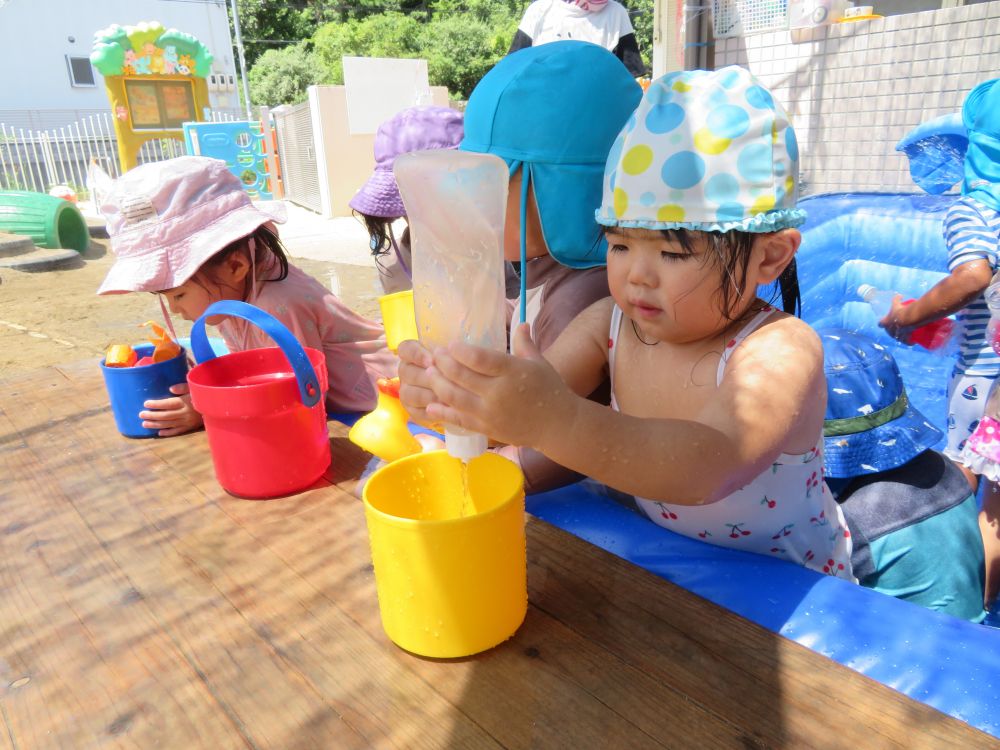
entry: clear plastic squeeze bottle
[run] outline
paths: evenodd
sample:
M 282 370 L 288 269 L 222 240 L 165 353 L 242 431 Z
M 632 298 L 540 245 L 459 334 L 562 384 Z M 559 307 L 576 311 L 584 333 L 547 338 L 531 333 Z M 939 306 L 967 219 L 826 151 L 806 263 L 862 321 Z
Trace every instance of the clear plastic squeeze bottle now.
M 441 149 L 406 154 L 395 159 L 394 172 L 407 214 L 410 232 L 415 315 L 420 342 L 429 349 L 459 341 L 504 351 L 506 347 L 505 289 L 503 259 L 503 237 L 509 176 L 507 164 L 497 156 Z M 448 453 L 466 462 L 487 450 L 487 437 L 445 424 L 445 440 Z

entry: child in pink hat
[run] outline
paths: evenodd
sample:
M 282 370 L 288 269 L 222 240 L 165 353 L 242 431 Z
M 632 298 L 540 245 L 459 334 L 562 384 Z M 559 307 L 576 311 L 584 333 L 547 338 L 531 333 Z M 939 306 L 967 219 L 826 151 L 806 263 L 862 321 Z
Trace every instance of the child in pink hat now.
M 325 404 L 332 411 L 365 411 L 374 407 L 376 398 L 375 379 L 395 376 L 396 360 L 386 347 L 382 326 L 351 311 L 315 279 L 289 263 L 273 222 L 285 221 L 283 206 L 255 205 L 222 160 L 188 156 L 136 167 L 117 180 L 103 198 L 102 207 L 116 260 L 98 291 L 100 295 L 133 292 L 156 292 L 173 313 L 193 322 L 213 303 L 226 298 L 249 302 L 277 317 L 305 345 L 325 352 L 330 382 Z M 164 438 L 201 427 L 202 418 L 192 407 L 186 382 L 171 387 L 172 398 L 148 401 L 140 415 L 146 428 L 157 429 Z M 221 318 L 207 321 L 218 327 L 231 352 L 273 346 L 266 334 L 240 319 Z

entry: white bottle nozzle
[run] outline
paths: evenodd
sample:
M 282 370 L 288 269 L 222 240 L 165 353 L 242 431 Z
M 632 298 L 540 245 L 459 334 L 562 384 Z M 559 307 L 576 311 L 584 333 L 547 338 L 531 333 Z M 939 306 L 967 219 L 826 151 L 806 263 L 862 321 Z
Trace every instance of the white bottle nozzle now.
M 484 435 L 476 433 L 457 434 L 445 429 L 445 444 L 447 452 L 452 456 L 466 462 L 486 452 L 488 448 L 488 438 Z
M 870 301 L 871 298 L 878 290 L 870 284 L 862 284 L 857 289 L 857 293 L 860 298 L 866 301 Z

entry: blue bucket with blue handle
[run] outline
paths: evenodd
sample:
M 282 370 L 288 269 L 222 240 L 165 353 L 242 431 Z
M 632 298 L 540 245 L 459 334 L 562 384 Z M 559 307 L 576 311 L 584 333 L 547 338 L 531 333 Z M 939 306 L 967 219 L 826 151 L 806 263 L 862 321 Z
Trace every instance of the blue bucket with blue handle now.
M 228 300 L 212 304 L 195 323 L 191 332 L 191 349 L 198 363 L 188 374 L 192 405 L 203 416 L 217 480 L 231 494 L 247 498 L 271 498 L 298 492 L 315 483 L 327 469 L 331 460 L 324 402 L 328 384 L 325 356 L 320 350 L 303 346 L 279 320 L 253 305 Z M 270 336 L 277 346 L 216 355 L 204 330 L 207 318 L 224 315 L 240 318 L 254 324 Z
M 101 360 L 101 367 L 117 429 L 125 437 L 140 438 L 156 437 L 159 431 L 143 427 L 139 412 L 145 410 L 144 401 L 169 398 L 175 396 L 169 390 L 171 386 L 185 383 L 188 370 L 186 353 L 182 348 L 181 353 L 169 360 L 136 367 L 109 367 Z M 154 348 L 153 344 L 140 344 L 133 347 L 138 359 L 152 355 Z

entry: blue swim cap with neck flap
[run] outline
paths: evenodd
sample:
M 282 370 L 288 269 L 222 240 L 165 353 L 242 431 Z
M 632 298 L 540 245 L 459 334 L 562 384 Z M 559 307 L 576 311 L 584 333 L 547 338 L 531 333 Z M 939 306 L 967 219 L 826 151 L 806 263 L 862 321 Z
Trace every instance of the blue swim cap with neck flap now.
M 961 192 L 1000 212 L 1000 79 L 993 79 L 980 84 L 969 93 L 963 105 L 962 116 L 970 140 L 964 163 L 964 178 Z
M 593 214 L 601 201 L 602 176 L 609 149 L 641 98 L 641 89 L 618 58 L 598 45 L 574 41 L 560 41 L 521 50 L 500 60 L 477 85 L 471 95 L 465 113 L 465 134 L 459 148 L 465 151 L 494 154 L 506 160 L 512 175 L 523 168 L 523 182 L 533 190 L 547 250 L 559 262 L 574 269 L 600 266 L 606 263 L 606 242 Z M 521 257 L 524 261 L 524 222 L 522 217 Z

